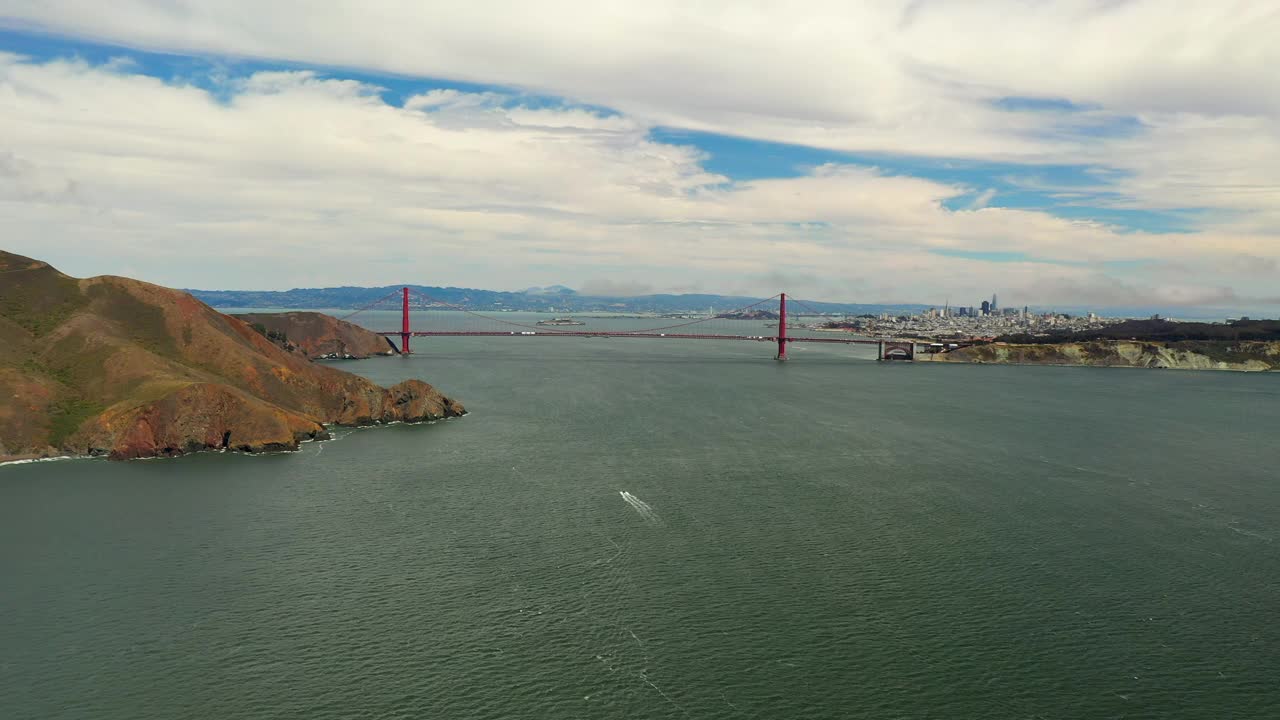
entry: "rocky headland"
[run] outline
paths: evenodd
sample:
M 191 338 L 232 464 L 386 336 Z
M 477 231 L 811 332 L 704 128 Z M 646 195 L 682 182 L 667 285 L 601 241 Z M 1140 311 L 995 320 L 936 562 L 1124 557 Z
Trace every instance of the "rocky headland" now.
M 312 359 L 332 358 L 337 359 L 364 359 L 377 355 L 391 355 L 397 352 L 386 338 L 357 325 L 317 312 L 291 311 L 278 313 L 255 313 L 234 315 L 286 350 L 300 352 Z
M 365 425 L 398 421 L 418 422 L 463 415 L 465 409 L 424 382 L 410 379 L 388 389 L 281 347 L 243 320 L 219 313 L 187 293 L 121 277 L 72 278 L 39 261 L 0 251 L 0 461 L 63 455 L 106 455 L 118 459 L 177 455 L 206 449 L 228 449 L 249 452 L 296 449 L 301 441 L 327 437 L 326 425 Z
M 1092 341 L 1036 344 L 1006 343 L 1000 342 L 966 347 L 935 355 L 918 354 L 916 359 L 947 362 L 1035 365 L 1057 365 L 1205 370 L 1267 371 L 1280 369 L 1280 341 L 1182 341 L 1164 342 L 1129 340 L 1096 340 Z

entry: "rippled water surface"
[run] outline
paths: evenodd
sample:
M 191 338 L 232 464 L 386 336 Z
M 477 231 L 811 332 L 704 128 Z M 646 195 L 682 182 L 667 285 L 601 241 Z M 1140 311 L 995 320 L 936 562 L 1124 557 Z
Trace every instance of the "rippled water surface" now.
M 382 383 L 422 376 L 466 402 L 471 416 L 434 425 L 360 430 L 293 454 L 253 457 L 208 454 L 170 461 L 78 461 L 0 467 L 0 718 L 1276 718 L 1280 710 L 1280 375 L 874 363 L 864 350 L 795 346 L 791 363 L 775 364 L 763 343 L 516 338 L 419 340 L 420 355 L 342 365 Z

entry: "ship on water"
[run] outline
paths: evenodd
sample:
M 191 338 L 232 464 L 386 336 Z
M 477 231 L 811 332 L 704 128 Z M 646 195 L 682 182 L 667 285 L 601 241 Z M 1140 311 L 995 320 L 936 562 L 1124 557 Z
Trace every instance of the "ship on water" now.
M 579 326 L 584 325 L 587 323 L 570 318 L 561 318 L 557 317 L 549 320 L 542 320 L 535 323 L 540 326 Z

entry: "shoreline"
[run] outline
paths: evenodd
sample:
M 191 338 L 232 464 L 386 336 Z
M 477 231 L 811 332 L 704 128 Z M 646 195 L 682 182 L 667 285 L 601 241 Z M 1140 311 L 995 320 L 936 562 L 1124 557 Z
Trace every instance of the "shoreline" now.
M 159 460 L 170 460 L 189 456 L 205 454 L 233 454 L 245 456 L 285 455 L 301 453 L 306 445 L 316 443 L 325 443 L 339 441 L 349 433 L 344 433 L 341 437 L 330 432 L 327 438 L 315 437 L 299 440 L 297 449 L 265 450 L 255 452 L 229 448 L 206 448 L 167 455 L 156 455 L 116 460 L 120 462 L 129 462 Z M 77 455 L 41 456 L 30 455 L 22 456 L 8 456 L 9 459 L 0 459 L 0 467 L 50 462 L 84 460 L 98 460 L 113 461 L 106 455 L 77 454 Z M 335 430 L 347 430 L 352 432 L 401 425 L 411 426 L 430 425 L 467 416 L 470 412 L 465 412 L 461 415 L 415 421 L 394 420 L 387 422 L 376 422 L 359 425 L 325 425 L 326 431 Z
M 1000 366 L 1033 367 L 1093 368 L 1108 369 L 1153 370 L 1170 370 L 1184 372 L 1232 372 L 1250 374 L 1257 374 L 1280 373 L 1280 368 L 1250 370 L 1246 368 L 1226 367 L 1201 368 L 1187 367 L 1159 367 L 1135 365 L 1068 363 L 1048 363 L 1000 362 L 980 360 L 941 360 L 929 354 L 921 353 L 912 358 L 917 362 L 926 362 L 955 365 L 977 365 Z

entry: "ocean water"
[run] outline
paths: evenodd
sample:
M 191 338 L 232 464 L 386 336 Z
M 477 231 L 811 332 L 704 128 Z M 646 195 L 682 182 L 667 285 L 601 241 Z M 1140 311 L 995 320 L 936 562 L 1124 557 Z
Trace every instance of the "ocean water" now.
M 350 431 L 292 454 L 253 457 L 224 454 L 124 463 L 84 460 L 0 467 L 0 718 L 1277 718 L 1280 704 L 1280 375 L 1060 368 L 879 364 L 868 349 L 794 346 L 790 363 L 775 363 L 768 344 L 562 338 L 418 339 L 418 355 L 342 364 L 381 383 L 422 376 L 468 404 L 470 416 L 441 423 Z

